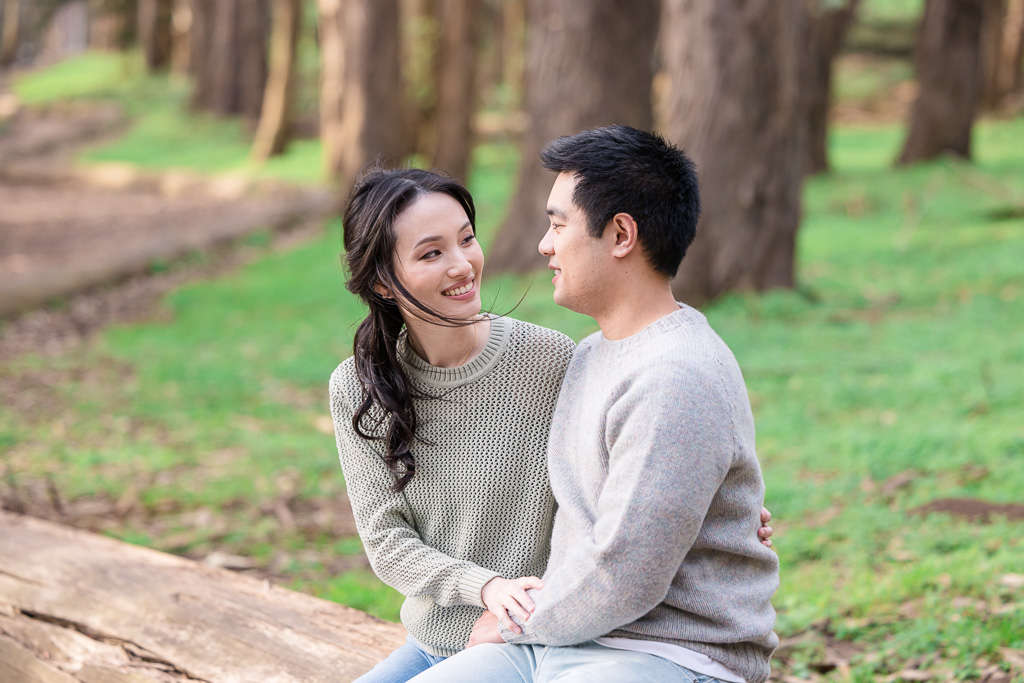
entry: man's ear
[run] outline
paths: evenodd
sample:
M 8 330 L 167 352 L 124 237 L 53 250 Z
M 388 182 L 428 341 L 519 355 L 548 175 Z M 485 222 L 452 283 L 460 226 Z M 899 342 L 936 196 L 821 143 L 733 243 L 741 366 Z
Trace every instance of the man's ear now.
M 606 229 L 606 234 L 610 233 L 609 237 L 614 237 L 613 256 L 621 258 L 626 256 L 634 250 L 638 244 L 638 227 L 636 222 L 630 214 L 624 213 L 617 213 L 611 220 Z

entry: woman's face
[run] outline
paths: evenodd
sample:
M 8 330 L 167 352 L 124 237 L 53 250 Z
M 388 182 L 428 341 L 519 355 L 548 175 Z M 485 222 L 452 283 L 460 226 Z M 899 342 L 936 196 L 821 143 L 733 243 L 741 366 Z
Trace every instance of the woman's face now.
M 397 239 L 394 255 L 394 267 L 397 278 L 413 297 L 430 308 L 446 316 L 459 319 L 468 319 L 480 312 L 481 304 L 479 290 L 484 258 L 465 210 L 453 197 L 442 193 L 431 193 L 417 197 L 397 218 L 394 226 Z M 415 315 L 416 309 L 399 298 L 398 302 L 409 320 L 409 314 Z

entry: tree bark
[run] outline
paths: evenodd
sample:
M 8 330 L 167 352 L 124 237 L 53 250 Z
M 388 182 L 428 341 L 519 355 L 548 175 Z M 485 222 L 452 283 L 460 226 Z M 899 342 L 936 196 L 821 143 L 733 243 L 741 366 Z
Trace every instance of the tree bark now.
M 302 5 L 301 0 L 273 0 L 272 29 L 270 51 L 270 71 L 265 90 L 261 114 L 251 154 L 253 161 L 261 162 L 284 151 L 290 135 L 292 91 L 294 87 L 295 59 Z
M 5 0 L 3 7 L 3 20 L 2 33 L 0 33 L 0 66 L 8 66 L 16 60 L 21 31 L 20 24 L 21 0 Z
M 667 25 L 663 49 L 669 81 L 667 135 L 693 157 L 700 175 L 703 212 L 697 235 L 672 286 L 678 299 L 699 304 L 732 290 L 762 290 L 793 286 L 796 236 L 800 219 L 804 137 L 800 62 L 804 50 L 807 14 L 801 0 L 666 0 L 664 21 Z
M 982 23 L 980 31 L 980 63 L 981 93 L 979 105 L 982 110 L 991 111 L 998 109 L 1003 96 L 999 88 L 998 74 L 1006 14 L 1006 0 L 982 0 L 984 5 Z
M 971 155 L 971 132 L 982 88 L 981 75 L 981 38 L 986 0 L 927 0 L 919 37 L 916 57 L 919 94 L 912 108 L 908 135 L 896 164 L 901 165 L 932 159 L 945 152 L 969 159 Z
M 122 50 L 133 44 L 135 39 L 136 9 L 136 0 L 90 0 L 90 28 L 89 39 L 91 48 L 101 50 Z
M 329 176 L 339 181 L 346 192 L 362 169 L 372 161 L 394 162 L 401 151 L 405 138 L 399 58 L 399 31 L 397 0 L 319 0 L 323 88 L 321 96 L 321 131 Z
M 265 0 L 194 0 L 193 20 L 197 25 L 192 40 L 197 41 L 194 52 L 196 80 L 193 103 L 197 108 L 221 115 L 241 114 L 253 121 L 259 117 L 267 76 L 266 48 L 268 16 Z
M 804 173 L 810 175 L 826 171 L 829 167 L 827 152 L 828 120 L 832 102 L 832 81 L 834 60 L 842 48 L 855 16 L 860 0 L 846 0 L 840 4 L 815 1 L 808 4 L 809 18 L 807 32 L 806 51 L 803 61 L 804 69 L 802 94 L 805 99 L 804 120 L 807 135 L 805 148 Z
M 137 36 L 148 70 L 154 72 L 162 70 L 169 65 L 171 53 L 171 24 L 173 4 L 173 0 L 138 0 L 137 17 Z
M 488 258 L 489 270 L 525 272 L 543 265 L 536 247 L 546 228 L 545 205 L 554 177 L 537 163 L 541 147 L 552 139 L 602 125 L 622 124 L 648 130 L 653 124 L 651 85 L 653 74 L 653 47 L 658 33 L 659 3 L 653 0 L 626 3 L 615 0 L 530 0 L 527 9 L 530 30 L 526 59 L 526 127 L 520 147 L 521 157 L 516 193 Z
M 1024 0 L 1010 0 L 1007 10 L 997 77 L 999 89 L 1003 96 L 1012 95 L 1019 95 L 1024 93 Z
M 465 184 L 467 178 L 473 146 L 472 118 L 476 107 L 475 88 L 477 53 L 476 25 L 479 14 L 479 0 L 439 0 L 441 34 L 435 72 L 437 96 L 436 133 L 432 165 L 445 171 Z

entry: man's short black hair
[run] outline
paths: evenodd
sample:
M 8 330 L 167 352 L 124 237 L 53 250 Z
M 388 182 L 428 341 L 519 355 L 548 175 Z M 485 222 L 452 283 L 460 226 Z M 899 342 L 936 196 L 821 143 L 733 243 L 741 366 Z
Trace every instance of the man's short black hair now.
M 541 151 L 542 166 L 553 171 L 573 174 L 577 181 L 572 202 L 586 214 L 588 234 L 599 238 L 609 221 L 618 213 L 630 214 L 638 225 L 638 241 L 647 259 L 657 272 L 673 278 L 695 234 L 700 212 L 699 186 L 695 165 L 682 151 L 657 134 L 619 125 L 613 125 L 558 138 L 548 143 Z

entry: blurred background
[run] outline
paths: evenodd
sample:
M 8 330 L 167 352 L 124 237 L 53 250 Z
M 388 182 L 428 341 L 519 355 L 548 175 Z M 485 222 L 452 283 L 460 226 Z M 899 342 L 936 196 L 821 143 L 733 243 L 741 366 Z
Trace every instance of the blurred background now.
M 361 167 L 377 162 L 442 168 L 468 184 L 478 204 L 480 239 L 487 253 L 484 305 L 580 338 L 596 330 L 592 321 L 554 306 L 536 243 L 547 226 L 543 206 L 553 177 L 536 164 L 540 146 L 553 137 L 612 122 L 658 130 L 693 156 L 700 170 L 705 208 L 698 237 L 674 286 L 679 299 L 700 307 L 736 354 L 749 385 L 781 568 L 774 681 L 1024 680 L 1024 325 L 1024 0 L 1 0 L 0 8 L 0 503 L 4 509 L 51 519 L 253 575 L 396 620 L 400 596 L 373 577 L 354 531 L 327 410 L 327 378 L 347 355 L 363 308 L 344 290 L 338 210 Z

